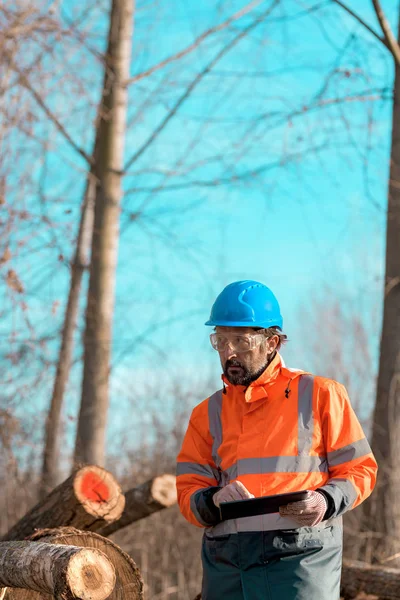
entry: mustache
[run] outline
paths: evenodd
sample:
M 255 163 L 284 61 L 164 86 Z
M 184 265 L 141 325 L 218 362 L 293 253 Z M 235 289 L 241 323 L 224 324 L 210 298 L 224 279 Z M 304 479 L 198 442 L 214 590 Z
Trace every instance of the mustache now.
M 226 370 L 230 367 L 239 367 L 243 369 L 244 369 L 244 366 L 238 360 L 234 359 L 228 359 L 225 364 L 225 370 Z

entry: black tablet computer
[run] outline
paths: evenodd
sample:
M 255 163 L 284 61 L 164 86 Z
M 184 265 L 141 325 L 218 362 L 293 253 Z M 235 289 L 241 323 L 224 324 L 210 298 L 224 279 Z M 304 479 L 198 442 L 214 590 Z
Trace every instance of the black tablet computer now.
M 305 489 L 304 491 L 295 492 L 247 499 L 229 502 L 224 502 L 220 504 L 220 512 L 222 520 L 234 519 L 244 517 L 275 513 L 279 512 L 279 507 L 289 503 L 303 500 L 307 498 L 308 493 Z

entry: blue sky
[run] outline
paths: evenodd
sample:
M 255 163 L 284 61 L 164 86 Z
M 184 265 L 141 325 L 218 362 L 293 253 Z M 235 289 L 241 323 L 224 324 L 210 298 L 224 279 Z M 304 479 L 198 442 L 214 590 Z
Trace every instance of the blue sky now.
M 131 169 L 123 184 L 127 194 L 123 202 L 114 334 L 110 433 L 125 427 L 133 393 L 137 398 L 158 395 L 158 407 L 173 411 L 173 391 L 163 396 L 161 390 L 180 377 L 186 389 L 197 390 L 188 400 L 192 405 L 219 384 L 219 360 L 209 345 L 205 325 L 213 299 L 228 282 L 244 278 L 258 279 L 270 286 L 279 299 L 290 343 L 283 354 L 294 367 L 333 369 L 328 355 L 324 368 L 312 348 L 317 339 L 329 346 L 333 327 L 325 320 L 336 304 L 342 306 L 346 322 L 359 314 L 367 332 L 372 358 L 363 375 L 354 368 L 354 391 L 361 377 L 367 378 L 369 392 L 362 401 L 364 417 L 371 407 L 377 363 L 384 262 L 385 214 L 391 110 L 387 92 L 392 82 L 392 61 L 383 47 L 331 2 L 310 17 L 303 14 L 312 3 L 292 0 L 273 12 L 270 18 L 230 52 L 201 83 L 154 144 Z M 56 132 L 51 132 L 52 150 L 48 156 L 45 182 L 46 204 L 41 205 L 35 193 L 23 200 L 35 215 L 44 209 L 56 228 L 21 222 L 10 243 L 16 249 L 19 239 L 30 237 L 23 250 L 17 252 L 12 264 L 26 284 L 27 304 L 25 315 L 5 291 L 2 303 L 9 311 L 9 323 L 2 328 L 6 337 L 17 330 L 17 344 L 29 338 L 25 320 L 26 313 L 40 336 L 56 331 L 61 323 L 69 274 L 58 252 L 70 257 L 84 182 L 84 164 Z M 244 5 L 244 1 L 190 3 L 177 0 L 139 7 L 135 27 L 132 75 L 189 45 L 202 31 L 220 22 Z M 195 74 L 269 2 L 263 2 L 255 11 L 224 32 L 207 40 L 194 54 L 130 88 L 130 127 L 126 144 L 126 159 L 133 155 L 175 103 Z M 68 48 L 58 45 L 54 51 L 58 82 L 48 100 L 74 138 L 89 151 L 93 134 L 90 124 L 101 84 L 101 70 L 91 54 L 73 51 L 72 41 Z M 72 374 L 65 414 L 67 431 L 72 435 L 80 388 L 80 336 L 77 332 L 76 364 Z M 99 8 L 81 26 L 90 33 L 90 44 L 103 48 L 106 22 Z M 37 184 L 44 165 L 33 141 L 32 146 L 17 175 L 28 171 Z M 358 345 L 347 326 L 342 333 L 346 368 L 351 374 Z M 45 407 L 54 373 L 50 368 L 43 377 L 38 403 Z M 356 0 L 348 4 L 377 29 L 370 6 Z M 33 343 L 35 362 L 24 375 L 31 385 L 42 356 Z M 10 393 L 21 383 L 20 366 L 13 366 Z M 383 3 L 394 26 L 397 3 L 387 0 Z M 50 341 L 43 352 L 51 362 L 56 359 L 56 344 Z M 147 201 L 144 217 L 131 224 L 129 216 L 141 207 Z M 63 3 L 64 10 L 72 14 L 82 10 L 81 3 Z M 21 400 L 23 409 L 37 411 L 37 403 Z M 42 136 L 52 127 L 38 123 L 36 133 Z M 156 186 L 177 186 L 151 194 Z M 333 322 L 336 334 L 345 325 Z M 348 101 L 336 104 L 335 100 L 347 96 Z

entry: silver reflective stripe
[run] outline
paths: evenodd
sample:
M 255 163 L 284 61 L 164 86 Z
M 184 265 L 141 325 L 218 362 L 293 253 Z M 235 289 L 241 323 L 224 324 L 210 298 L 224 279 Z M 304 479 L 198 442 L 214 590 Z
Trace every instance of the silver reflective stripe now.
M 212 450 L 212 457 L 217 467 L 220 467 L 221 459 L 218 453 L 218 450 L 222 442 L 222 427 L 221 418 L 223 390 L 217 390 L 209 399 L 208 406 L 209 428 L 210 433 L 213 439 Z
M 266 474 L 271 473 L 299 473 L 322 472 L 328 472 L 328 466 L 325 456 L 279 456 L 275 457 L 267 457 L 240 459 L 233 465 L 226 470 L 231 480 L 241 475 Z
M 313 413 L 313 394 L 314 378 L 309 375 L 301 375 L 300 378 L 298 388 L 298 452 L 299 456 L 306 456 L 310 453 L 312 445 L 313 428 L 314 424 Z
M 228 480 L 231 481 L 235 480 L 238 476 L 238 463 L 236 462 L 231 466 L 226 469 L 226 472 Z M 242 459 L 245 460 L 253 460 L 251 459 Z M 244 474 L 246 473 L 242 473 L 240 474 Z
M 211 538 L 234 533 L 245 532 L 268 531 L 291 529 L 301 530 L 299 523 L 286 517 L 281 517 L 279 513 L 274 513 L 259 516 L 228 520 L 220 523 L 213 527 L 206 528 L 205 532 L 207 537 Z M 329 526 L 336 524 L 341 525 L 341 520 L 336 518 L 322 522 L 314 528 L 317 530 L 324 529 Z
M 356 489 L 351 481 L 345 478 L 341 479 L 337 478 L 333 478 L 327 485 L 331 484 L 335 485 L 341 489 L 347 500 L 350 508 L 352 507 L 357 498 L 357 493 Z
M 202 489 L 192 494 L 190 500 L 190 507 L 192 512 L 198 521 L 203 525 L 207 527 L 209 524 L 204 521 L 201 516 L 197 509 L 197 506 L 195 500 L 197 494 L 200 494 L 204 492 L 204 489 Z
M 218 472 L 209 465 L 204 465 L 196 463 L 186 462 L 177 463 L 176 476 L 189 474 L 198 475 L 214 479 L 218 479 Z
M 320 488 L 326 490 L 329 495 L 333 498 L 336 509 L 335 513 L 337 516 L 342 514 L 352 508 L 357 498 L 357 491 L 353 484 L 350 480 L 343 478 L 332 478 Z
M 329 452 L 327 454 L 328 463 L 330 467 L 336 466 L 353 460 L 367 455 L 372 452 L 369 444 L 365 437 L 363 439 L 343 447 L 337 450 Z

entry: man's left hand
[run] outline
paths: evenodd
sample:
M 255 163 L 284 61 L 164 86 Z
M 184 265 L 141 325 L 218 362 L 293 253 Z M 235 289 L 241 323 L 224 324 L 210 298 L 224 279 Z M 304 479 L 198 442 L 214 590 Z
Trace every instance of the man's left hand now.
M 298 522 L 300 526 L 314 526 L 318 524 L 322 521 L 327 510 L 328 506 L 325 496 L 321 493 L 317 491 L 308 491 L 308 497 L 304 500 L 293 502 L 279 508 L 280 515 L 283 517 L 288 517 Z

